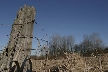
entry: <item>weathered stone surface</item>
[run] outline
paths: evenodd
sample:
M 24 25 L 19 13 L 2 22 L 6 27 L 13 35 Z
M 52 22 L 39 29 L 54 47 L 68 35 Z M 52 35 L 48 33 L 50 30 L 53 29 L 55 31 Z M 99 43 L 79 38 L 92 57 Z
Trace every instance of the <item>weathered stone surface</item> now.
M 7 53 L 7 55 L 3 55 L 2 57 L 3 57 L 1 61 L 0 62 L 1 63 L 0 66 L 1 66 L 0 69 L 3 69 L 5 67 L 6 68 L 8 68 L 8 70 L 5 71 L 8 72 L 9 72 L 10 67 L 11 68 L 12 68 L 17 65 L 15 63 L 17 60 L 20 67 L 23 67 L 21 68 L 25 70 L 22 72 L 26 72 L 27 71 L 26 67 L 24 68 L 23 66 L 26 66 L 23 64 L 29 64 L 30 52 L 31 47 L 32 49 L 32 37 L 31 39 L 32 35 L 34 23 L 34 20 L 36 11 L 34 7 L 32 7 L 24 5 L 24 7 L 19 10 L 17 14 L 17 17 L 16 17 L 12 26 L 12 30 L 10 36 L 9 42 L 7 48 L 6 47 L 7 51 L 6 50 L 2 53 Z M 27 69 L 30 69 L 30 65 L 28 66 L 29 68 Z M 3 68 L 3 64 L 4 66 Z M 16 70 L 17 72 L 17 69 Z

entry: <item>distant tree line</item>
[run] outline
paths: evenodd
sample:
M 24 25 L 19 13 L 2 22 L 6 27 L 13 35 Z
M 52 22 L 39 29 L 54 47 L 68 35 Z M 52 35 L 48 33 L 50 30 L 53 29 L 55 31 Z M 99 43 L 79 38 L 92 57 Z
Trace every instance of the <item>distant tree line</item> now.
M 100 33 L 93 33 L 90 35 L 87 34 L 83 36 L 83 41 L 78 44 L 75 44 L 75 39 L 72 35 L 66 36 L 61 36 L 58 34 L 53 34 L 50 38 L 50 43 L 48 47 L 49 47 L 48 50 L 49 51 L 45 53 L 41 55 L 40 56 L 41 60 L 44 56 L 45 59 L 44 55 L 46 55 L 48 52 L 48 56 L 51 58 L 56 58 L 62 56 L 64 56 L 64 52 L 70 53 L 71 52 L 75 52 L 80 54 L 84 56 L 88 56 L 86 57 L 91 56 L 97 56 L 99 54 L 103 54 L 108 53 L 108 47 L 106 46 L 105 45 L 99 34 Z M 43 53 L 43 51 L 41 52 Z
M 88 34 L 84 35 L 83 41 L 79 44 L 77 44 L 73 47 L 75 48 L 75 52 L 77 52 L 83 54 L 83 56 L 89 56 L 93 55 L 97 56 L 99 54 L 107 53 L 104 51 L 106 48 L 101 38 L 100 39 L 100 35 L 97 33 L 93 33 L 90 35 L 86 35 Z
M 73 41 L 75 41 L 73 36 L 69 35 L 71 36 L 60 36 L 59 34 L 56 34 L 52 35 L 52 37 L 50 39 L 49 51 L 49 55 L 54 56 L 56 57 L 64 54 L 64 52 L 68 52 L 68 53 L 72 51 L 73 51 L 74 44 L 75 42 Z
M 108 47 L 106 47 L 104 43 L 99 34 L 100 33 L 93 33 L 90 35 L 86 34 L 85 36 L 84 34 L 83 41 L 79 44 L 75 44 L 75 40 L 73 36 L 72 35 L 68 36 L 60 36 L 59 34 L 55 34 L 51 37 L 50 42 L 51 43 L 49 47 L 50 53 L 48 54 L 56 56 L 58 55 L 62 55 L 64 51 L 65 52 L 69 52 L 67 53 L 71 52 L 75 52 L 80 54 L 84 56 L 89 56 L 93 55 L 97 56 L 99 54 L 103 54 L 108 53 Z

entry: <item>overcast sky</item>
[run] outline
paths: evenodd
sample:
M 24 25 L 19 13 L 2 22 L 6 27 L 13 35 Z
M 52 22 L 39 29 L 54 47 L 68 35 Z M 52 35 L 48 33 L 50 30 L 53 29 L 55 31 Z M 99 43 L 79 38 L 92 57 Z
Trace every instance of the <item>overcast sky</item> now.
M 7 24 L 4 26 L 0 26 L 0 46 L 5 45 L 8 41 L 9 37 L 5 36 L 8 34 L 10 34 L 11 28 L 15 18 L 16 18 L 16 14 L 18 10 L 19 10 L 22 5 L 23 8 L 24 4 L 25 4 L 29 6 L 34 6 L 36 9 L 36 18 L 35 18 L 37 23 L 40 24 L 45 31 L 48 35 L 48 36 L 47 38 L 44 32 L 36 25 L 34 26 L 34 30 L 33 35 L 38 37 L 40 38 L 44 38 L 48 40 L 48 37 L 50 36 L 55 33 L 57 33 L 61 35 L 62 36 L 66 36 L 71 35 L 75 37 L 75 41 L 77 44 L 81 42 L 83 39 L 83 35 L 85 34 L 89 34 L 89 35 L 95 32 L 99 33 L 102 39 L 108 47 L 108 0 L 1 0 L 0 3 L 0 24 Z M 34 38 L 33 41 L 33 48 L 37 47 L 37 42 Z M 9 25 L 11 26 L 6 26 Z

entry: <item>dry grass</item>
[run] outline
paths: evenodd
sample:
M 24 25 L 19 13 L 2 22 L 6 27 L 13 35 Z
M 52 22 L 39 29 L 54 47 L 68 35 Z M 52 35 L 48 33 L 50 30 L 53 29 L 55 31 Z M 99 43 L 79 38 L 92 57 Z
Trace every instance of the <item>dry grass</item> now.
M 42 71 L 46 70 L 46 72 L 61 72 L 59 71 L 64 72 L 87 72 L 87 68 L 89 71 L 90 72 L 105 72 L 106 69 L 107 71 L 108 67 L 108 55 L 106 56 L 105 54 L 102 59 L 106 58 L 105 59 L 105 62 L 103 59 L 102 62 L 103 60 L 102 65 L 102 69 L 100 69 L 100 65 L 98 61 L 98 58 L 93 57 L 89 57 L 85 58 L 81 57 L 80 55 L 76 53 L 71 53 L 73 54 L 65 54 L 66 56 L 66 58 L 62 58 L 57 60 L 51 59 L 53 60 L 35 60 L 31 59 L 33 64 L 32 67 L 33 65 L 33 71 L 40 72 L 44 72 Z M 54 71 L 55 70 L 57 71 Z

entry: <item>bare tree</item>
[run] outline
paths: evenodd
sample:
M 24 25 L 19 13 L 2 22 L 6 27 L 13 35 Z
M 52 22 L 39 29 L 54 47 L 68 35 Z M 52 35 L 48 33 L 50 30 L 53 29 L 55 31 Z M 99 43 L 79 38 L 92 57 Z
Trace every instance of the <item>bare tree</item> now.
M 72 35 L 68 36 L 67 37 L 67 47 L 69 51 L 74 51 L 74 47 L 75 39 Z
M 61 38 L 59 34 L 53 34 L 50 40 L 50 47 L 49 45 L 50 49 L 50 54 L 55 55 L 57 55 L 58 51 L 59 47 L 60 49 L 61 43 L 60 45 L 61 41 L 60 43 L 61 39 Z
M 50 54 L 56 55 L 57 57 L 58 53 L 60 55 L 61 54 L 62 56 L 63 52 L 70 52 L 72 49 L 74 44 L 74 40 L 75 41 L 73 36 L 69 35 L 71 36 L 62 36 L 62 38 L 59 34 L 56 34 L 52 35 L 52 36 L 50 40 L 50 47 L 49 45 L 50 49 Z
M 84 35 L 83 43 L 82 41 L 80 44 L 81 52 L 85 54 L 86 55 L 91 55 L 89 54 L 94 53 L 96 55 L 100 53 L 102 53 L 102 49 L 104 46 L 104 44 L 101 38 L 100 39 L 100 35 L 97 33 L 93 33 L 90 35 L 86 35 L 88 34 Z
M 75 44 L 74 47 L 74 52 L 79 53 L 80 51 L 79 45 L 77 44 Z

